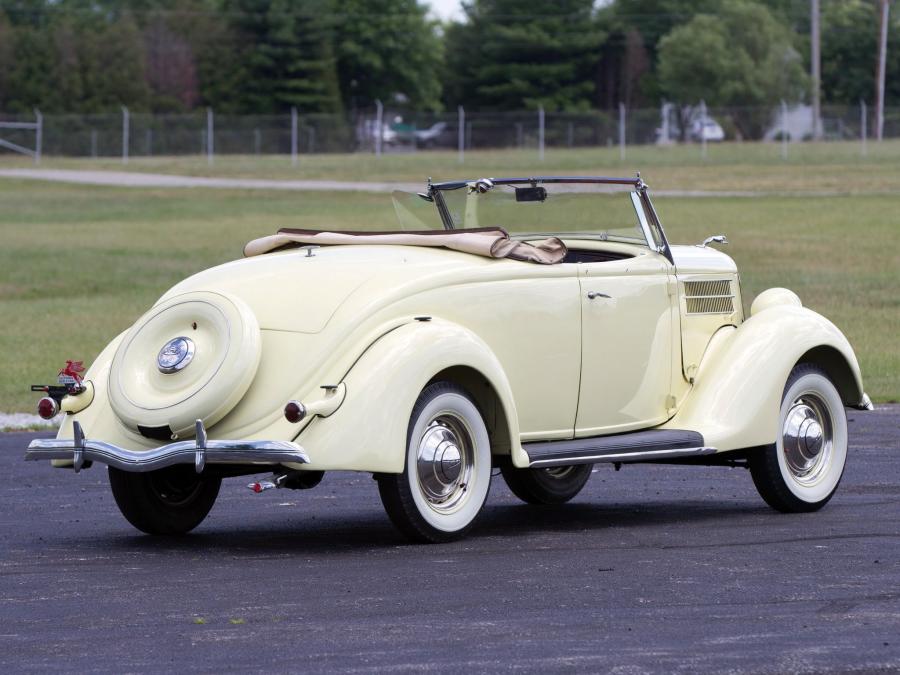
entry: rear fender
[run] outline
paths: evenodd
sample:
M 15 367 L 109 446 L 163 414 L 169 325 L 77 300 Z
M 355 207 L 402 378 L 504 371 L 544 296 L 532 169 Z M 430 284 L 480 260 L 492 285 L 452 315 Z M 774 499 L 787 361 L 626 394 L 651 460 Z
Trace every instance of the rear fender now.
M 311 463 L 302 468 L 320 470 L 349 470 L 394 473 L 403 471 L 410 414 L 420 393 L 438 373 L 457 371 L 461 367 L 469 372 L 476 371 L 491 385 L 503 414 L 496 417 L 506 424 L 513 463 L 523 466 L 528 464 L 520 444 L 516 411 L 509 383 L 498 360 L 487 345 L 472 332 L 454 323 L 436 319 L 406 324 L 382 336 L 358 359 L 344 379 L 346 397 L 340 408 L 326 418 L 315 418 L 295 439 L 309 452 Z
M 690 429 L 702 432 L 706 444 L 721 451 L 765 445 L 775 442 L 782 396 L 788 376 L 798 362 L 810 362 L 822 367 L 835 384 L 845 405 L 855 406 L 861 403 L 864 395 L 858 362 L 851 346 L 842 332 L 823 316 L 803 307 L 780 305 L 760 311 L 738 327 L 721 328 L 714 336 L 705 353 L 692 390 L 674 417 L 663 428 Z

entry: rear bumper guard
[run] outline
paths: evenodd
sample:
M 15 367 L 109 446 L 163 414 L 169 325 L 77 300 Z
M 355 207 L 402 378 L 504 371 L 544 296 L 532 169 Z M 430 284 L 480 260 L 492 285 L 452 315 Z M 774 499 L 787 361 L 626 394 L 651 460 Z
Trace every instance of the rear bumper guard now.
M 267 440 L 208 440 L 202 420 L 197 420 L 195 440 L 179 441 L 149 450 L 137 451 L 122 448 L 110 443 L 85 438 L 81 425 L 77 421 L 73 422 L 74 435 L 73 439 L 38 439 L 31 442 L 25 454 L 25 460 L 71 460 L 76 473 L 89 462 L 99 462 L 127 472 L 148 472 L 178 464 L 193 464 L 197 473 L 201 473 L 207 464 L 256 464 L 309 463 L 309 457 L 301 446 L 289 441 Z

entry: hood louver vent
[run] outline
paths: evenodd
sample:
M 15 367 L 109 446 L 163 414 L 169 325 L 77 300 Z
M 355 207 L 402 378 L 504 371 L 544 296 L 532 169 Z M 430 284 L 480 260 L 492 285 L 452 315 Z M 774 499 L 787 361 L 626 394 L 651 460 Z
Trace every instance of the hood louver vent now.
M 710 281 L 684 281 L 687 314 L 730 314 L 734 312 L 734 296 L 732 292 L 730 280 L 714 280 Z

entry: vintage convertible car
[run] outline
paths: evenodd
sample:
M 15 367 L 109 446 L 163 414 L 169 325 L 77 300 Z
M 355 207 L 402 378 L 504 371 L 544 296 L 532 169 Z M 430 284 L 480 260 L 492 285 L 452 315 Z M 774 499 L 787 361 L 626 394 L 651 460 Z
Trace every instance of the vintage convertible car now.
M 720 235 L 696 245 L 670 246 L 640 175 L 634 178 L 566 177 L 487 179 L 429 184 L 423 194 L 394 195 L 402 229 L 390 232 L 283 231 L 248 243 L 244 258 L 197 274 L 178 284 L 104 349 L 84 375 L 68 367 L 58 385 L 34 387 L 47 393 L 38 408 L 46 416 L 66 412 L 56 439 L 34 440 L 25 456 L 80 470 L 97 462 L 106 464 L 115 501 L 134 527 L 151 534 L 181 534 L 199 525 L 212 507 L 224 477 L 272 472 L 249 488 L 313 488 L 327 471 L 347 470 L 373 473 L 389 518 L 413 540 L 434 542 L 455 539 L 469 530 L 486 500 L 494 466 L 517 497 L 531 504 L 559 504 L 580 492 L 596 463 L 664 462 L 748 467 L 760 495 L 776 510 L 791 512 L 818 510 L 832 497 L 843 473 L 849 443 L 845 407 L 871 408 L 853 349 L 841 332 L 787 289 L 773 288 L 758 295 L 745 316 L 736 264 L 708 244 L 728 242 Z

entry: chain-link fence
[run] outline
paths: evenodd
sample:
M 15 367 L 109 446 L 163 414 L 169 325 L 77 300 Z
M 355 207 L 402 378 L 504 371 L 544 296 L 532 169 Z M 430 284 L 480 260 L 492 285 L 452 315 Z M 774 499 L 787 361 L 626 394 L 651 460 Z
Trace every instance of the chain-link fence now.
M 865 106 L 825 106 L 816 126 L 810 106 L 798 105 L 769 108 L 707 108 L 704 104 L 682 107 L 666 104 L 657 109 L 620 109 L 612 112 L 556 113 L 537 111 L 505 112 L 470 112 L 462 108 L 443 114 L 379 108 L 352 115 L 303 115 L 293 111 L 283 115 L 230 115 L 208 110 L 187 114 L 143 114 L 123 110 L 113 114 L 81 115 L 40 114 L 0 116 L 0 152 L 19 152 L 40 159 L 41 155 L 80 157 L 139 157 L 189 155 L 206 155 L 211 161 L 215 155 L 257 155 L 368 152 L 383 153 L 441 149 L 456 150 L 550 148 L 616 146 L 624 152 L 626 146 L 698 142 L 703 144 L 737 140 L 791 143 L 812 140 L 867 140 L 876 137 L 874 110 Z M 883 132 L 884 138 L 900 138 L 900 108 L 885 110 Z

